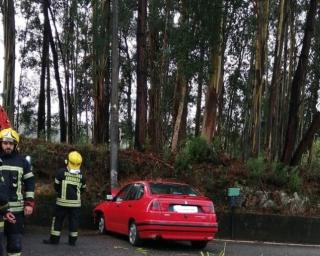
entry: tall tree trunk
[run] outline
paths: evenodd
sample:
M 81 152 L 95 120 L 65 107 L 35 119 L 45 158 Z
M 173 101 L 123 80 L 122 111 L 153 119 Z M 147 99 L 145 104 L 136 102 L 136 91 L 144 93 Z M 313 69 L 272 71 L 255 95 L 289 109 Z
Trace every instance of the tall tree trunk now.
M 286 164 L 289 164 L 296 144 L 296 140 L 299 123 L 299 111 L 301 103 L 301 91 L 305 82 L 307 63 L 308 65 L 308 58 L 311 42 L 312 35 L 313 35 L 315 20 L 317 5 L 317 0 L 310 0 L 310 5 L 306 20 L 306 24 L 305 31 L 301 53 L 299 60 L 298 66 L 296 71 L 292 82 L 290 104 L 289 113 L 289 117 L 286 136 L 284 149 L 281 161 Z
M 290 165 L 293 166 L 299 164 L 300 161 L 303 153 L 310 148 L 313 142 L 315 133 L 319 131 L 320 129 L 320 112 L 316 112 L 314 116 L 313 120 L 309 128 L 303 137 L 296 150 L 293 155 L 292 159 L 290 161 Z
M 51 28 L 49 24 L 49 40 L 53 57 L 53 61 L 55 74 L 55 78 L 57 86 L 59 105 L 59 111 L 60 131 L 60 141 L 62 142 L 66 142 L 66 125 L 64 109 L 64 102 L 63 98 L 62 87 L 60 79 L 59 68 L 58 60 L 58 56 L 53 38 Z
M 200 48 L 200 69 L 198 75 L 198 85 L 197 89 L 196 106 L 195 125 L 195 136 L 199 136 L 200 135 L 201 115 L 201 108 L 202 96 L 202 92 L 204 77 L 203 63 L 204 61 L 204 52 L 205 50 L 203 45 L 201 45 Z
M 161 119 L 162 121 L 160 105 L 161 101 L 161 86 L 160 79 L 159 61 L 157 61 L 159 53 L 159 42 L 158 29 L 156 26 L 155 20 L 159 19 L 157 12 L 158 12 L 157 7 L 153 1 L 150 7 L 150 17 L 149 28 L 150 26 L 149 41 L 150 45 L 149 56 L 150 76 L 151 86 L 149 93 L 149 114 L 150 112 L 148 123 L 148 133 L 150 141 L 150 146 L 153 152 L 159 152 L 161 148 L 161 130 L 162 126 Z
M 109 111 L 107 101 L 107 86 L 109 83 L 109 73 L 107 69 L 110 56 L 109 55 L 109 47 L 108 49 L 109 41 L 108 34 L 109 24 L 110 2 L 108 1 L 104 1 L 102 2 L 94 0 L 92 4 L 93 8 L 93 26 L 94 30 L 93 35 L 93 47 L 94 59 L 93 70 L 94 92 L 94 118 L 93 141 L 94 145 L 105 143 L 109 141 L 107 141 L 108 135 L 108 129 L 105 128 L 108 127 L 108 119 L 107 119 Z
M 72 0 L 67 16 L 67 20 L 66 33 L 67 34 L 66 41 L 66 58 L 67 56 L 66 62 L 67 66 L 66 79 L 66 91 L 68 123 L 68 141 L 71 145 L 74 141 L 74 120 L 75 122 L 74 114 L 76 113 L 74 109 L 74 95 L 73 84 L 74 78 L 73 80 L 72 74 L 74 74 L 75 69 L 73 64 L 76 46 L 75 29 L 75 21 L 77 18 L 77 0 Z M 71 85 L 70 83 L 71 80 Z
M 182 130 L 184 122 L 183 119 L 185 115 L 186 110 L 185 105 L 186 107 L 186 102 L 187 90 L 188 84 L 184 74 L 180 74 L 179 72 L 183 72 L 183 69 L 180 67 L 178 67 L 175 94 L 175 99 L 174 101 L 176 106 L 176 110 L 174 115 L 173 116 L 174 124 L 172 140 L 171 145 L 171 152 L 175 154 L 177 152 L 178 146 L 182 136 Z
M 43 43 L 42 48 L 41 65 L 40 86 L 39 98 L 38 109 L 38 127 L 37 134 L 38 138 L 43 137 L 41 138 L 45 138 L 45 99 L 46 101 L 45 92 L 45 83 L 46 79 L 45 79 L 47 71 L 47 67 L 49 66 L 49 27 L 50 25 L 48 15 L 48 1 L 46 0 L 43 3 L 44 24 L 43 27 Z
M 15 29 L 15 9 L 13 0 L 3 0 L 3 14 L 4 36 L 4 69 L 3 92 L 3 104 L 5 108 L 9 118 L 13 127 L 14 125 L 14 101 L 15 95 L 14 91 L 15 87 L 15 34 L 16 36 Z
M 260 143 L 261 121 L 261 116 L 262 94 L 264 83 L 266 82 L 264 78 L 265 74 L 265 69 L 267 38 L 268 27 L 269 5 L 269 0 L 256 0 L 255 5 L 257 16 L 257 32 L 255 46 L 256 46 L 255 63 L 255 67 L 253 84 L 252 111 L 253 119 L 251 131 L 252 140 L 251 155 L 255 157 L 259 154 L 260 150 Z
M 205 109 L 203 120 L 203 124 L 202 129 L 201 136 L 206 139 L 207 142 L 210 143 L 215 134 L 216 130 L 217 120 L 218 95 L 220 90 L 219 86 L 221 85 L 220 81 L 221 69 L 221 60 L 222 56 L 221 47 L 221 41 L 216 49 L 212 49 L 211 56 L 211 66 L 210 79 L 207 91 Z
M 47 121 L 46 119 L 47 127 L 47 141 L 51 141 L 51 95 L 50 74 L 49 54 L 48 53 L 48 57 L 47 74 L 47 85 L 46 90 L 47 108 Z
M 136 114 L 135 137 L 135 148 L 142 151 L 145 147 L 147 130 L 147 94 L 146 59 L 145 55 L 146 49 L 146 29 L 147 7 L 147 0 L 138 0 L 138 12 L 137 35 L 137 91 Z
M 203 123 L 202 127 L 201 136 L 210 144 L 216 132 L 217 126 L 217 119 L 218 99 L 222 84 L 221 76 L 222 74 L 223 54 L 224 56 L 223 47 L 223 35 L 225 23 L 223 18 L 222 11 L 218 20 L 217 28 L 214 29 L 217 35 L 218 39 L 211 45 L 210 62 L 210 75 L 208 89 L 207 87 L 206 101 L 203 118 Z
M 280 88 L 279 90 L 281 77 L 280 73 L 281 69 L 282 51 L 283 53 L 284 35 L 287 18 L 287 0 L 281 0 L 279 4 L 278 12 L 278 23 L 276 40 L 273 69 L 271 85 L 270 86 L 269 105 L 267 130 L 267 134 L 266 155 L 268 160 L 273 160 L 276 152 L 275 148 L 276 144 L 275 145 L 277 132 L 279 130 L 277 112 L 277 106 L 279 94 Z
M 285 37 L 286 37 L 284 41 L 289 43 L 285 43 L 284 54 L 285 59 L 284 62 L 284 66 L 283 70 L 289 70 L 283 76 L 283 84 L 281 94 L 281 99 L 279 99 L 279 107 L 278 112 L 280 129 L 279 129 L 277 149 L 277 158 L 281 159 L 284 148 L 285 138 L 288 121 L 288 114 L 290 95 L 290 86 L 292 82 L 293 75 L 293 71 L 296 67 L 296 61 L 297 57 L 296 48 L 296 40 L 295 36 L 297 32 L 296 33 L 295 18 L 295 6 L 296 4 L 294 0 L 289 0 L 288 9 L 288 19 Z M 285 112 L 282 110 L 286 110 Z
M 162 91 L 161 92 L 161 109 L 163 109 L 168 105 L 166 97 L 162 96 L 164 95 L 165 88 L 167 88 L 169 83 L 168 83 L 169 61 L 169 54 L 170 50 L 169 41 L 169 27 L 172 25 L 173 21 L 172 0 L 165 0 L 165 26 L 163 34 L 162 47 L 162 52 L 160 60 L 161 64 L 160 65 L 160 87 Z M 168 141 L 171 134 L 165 133 L 164 128 L 160 131 L 162 132 L 161 137 L 161 145 L 162 145 Z M 162 111 L 162 124 L 170 123 L 169 122 L 170 112 L 165 113 L 165 111 Z

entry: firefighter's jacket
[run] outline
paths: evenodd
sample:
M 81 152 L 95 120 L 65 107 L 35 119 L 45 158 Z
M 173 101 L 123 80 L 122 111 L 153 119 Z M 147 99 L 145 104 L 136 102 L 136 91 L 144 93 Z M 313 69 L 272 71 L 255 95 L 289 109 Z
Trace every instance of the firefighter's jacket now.
M 8 190 L 6 185 L 5 182 L 3 175 L 2 170 L 0 170 L 0 232 L 3 232 L 4 224 L 4 218 L 3 218 L 6 213 L 7 213 L 8 209 Z
M 55 178 L 55 183 L 54 183 L 57 194 L 56 204 L 63 207 L 81 207 L 81 195 L 83 191 L 84 191 L 86 187 L 84 175 L 81 173 L 77 173 L 77 174 L 69 172 L 67 168 L 66 167 L 59 170 Z
M 0 164 L 1 162 L 0 170 L 4 179 L 7 191 L 9 208 L 8 210 L 14 213 L 23 211 L 25 205 L 34 206 L 34 198 L 35 180 L 34 175 L 31 170 L 31 166 L 29 162 L 25 158 L 25 157 L 15 152 L 14 151 L 11 155 L 1 154 L 0 157 Z

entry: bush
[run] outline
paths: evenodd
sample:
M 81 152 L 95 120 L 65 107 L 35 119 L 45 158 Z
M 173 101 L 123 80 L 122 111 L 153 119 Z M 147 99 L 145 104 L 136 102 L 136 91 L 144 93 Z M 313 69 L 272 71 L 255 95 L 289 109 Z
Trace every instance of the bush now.
M 212 156 L 212 150 L 204 139 L 200 137 L 189 139 L 179 153 L 176 158 L 175 164 L 175 168 L 178 170 L 184 170 L 191 169 L 191 165 L 195 163 L 208 162 L 210 159 L 211 154 Z
M 266 170 L 266 164 L 267 164 L 262 156 L 257 157 L 259 158 L 249 158 L 247 161 L 246 166 L 249 171 L 249 176 L 253 179 L 260 179 Z
M 313 144 L 311 155 L 311 162 L 310 159 L 310 152 L 303 154 L 301 164 L 304 167 L 302 168 L 308 169 L 308 170 L 310 174 L 318 176 L 320 171 L 320 139 L 317 139 Z
M 271 164 L 272 171 L 272 175 L 273 173 L 274 177 L 273 181 L 278 185 L 283 185 L 287 184 L 289 175 L 289 166 L 287 166 L 284 164 L 280 162 L 275 162 Z
M 298 192 L 300 190 L 301 186 L 301 179 L 299 174 L 299 170 L 297 166 L 290 171 L 290 174 L 288 178 L 288 187 L 291 192 Z

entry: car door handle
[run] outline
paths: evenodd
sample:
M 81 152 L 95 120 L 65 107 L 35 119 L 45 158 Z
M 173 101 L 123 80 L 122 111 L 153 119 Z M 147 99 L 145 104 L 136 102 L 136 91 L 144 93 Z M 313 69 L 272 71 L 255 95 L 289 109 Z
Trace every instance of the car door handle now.
M 129 204 L 128 207 L 131 208 L 133 206 Z

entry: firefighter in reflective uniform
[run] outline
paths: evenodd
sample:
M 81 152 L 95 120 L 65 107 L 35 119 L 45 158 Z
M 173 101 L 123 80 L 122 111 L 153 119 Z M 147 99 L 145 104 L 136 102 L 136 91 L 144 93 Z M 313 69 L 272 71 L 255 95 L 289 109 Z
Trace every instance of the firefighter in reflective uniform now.
M 7 192 L 9 211 L 15 216 L 6 215 L 7 220 L 4 225 L 4 232 L 7 237 L 7 255 L 21 255 L 22 243 L 22 236 L 24 224 L 24 217 L 32 214 L 34 206 L 34 194 L 35 184 L 34 175 L 31 169 L 31 165 L 23 156 L 18 153 L 17 148 L 20 138 L 19 134 L 11 128 L 0 130 L 1 154 L 0 152 L 1 164 L 0 169 L 8 192 Z
M 15 217 L 12 213 L 8 211 L 9 206 L 8 201 L 8 190 L 6 185 L 4 181 L 4 178 L 2 174 L 2 170 L 0 170 L 0 256 L 3 256 L 3 240 L 4 222 L 4 218 L 8 221 L 12 223 L 16 222 L 15 221 Z M 0 163 L 1 165 L 1 160 Z
M 69 225 L 69 245 L 75 245 L 78 235 L 78 228 L 80 219 L 81 203 L 81 193 L 86 189 L 85 179 L 83 175 L 80 170 L 81 165 L 82 161 L 82 157 L 79 152 L 75 151 L 71 151 L 68 155 L 66 162 L 66 167 L 59 170 L 56 175 L 54 184 L 57 195 L 54 217 L 53 216 L 50 237 L 48 240 L 42 240 L 46 244 L 58 244 L 60 239 L 63 222 L 66 216 L 68 217 Z

